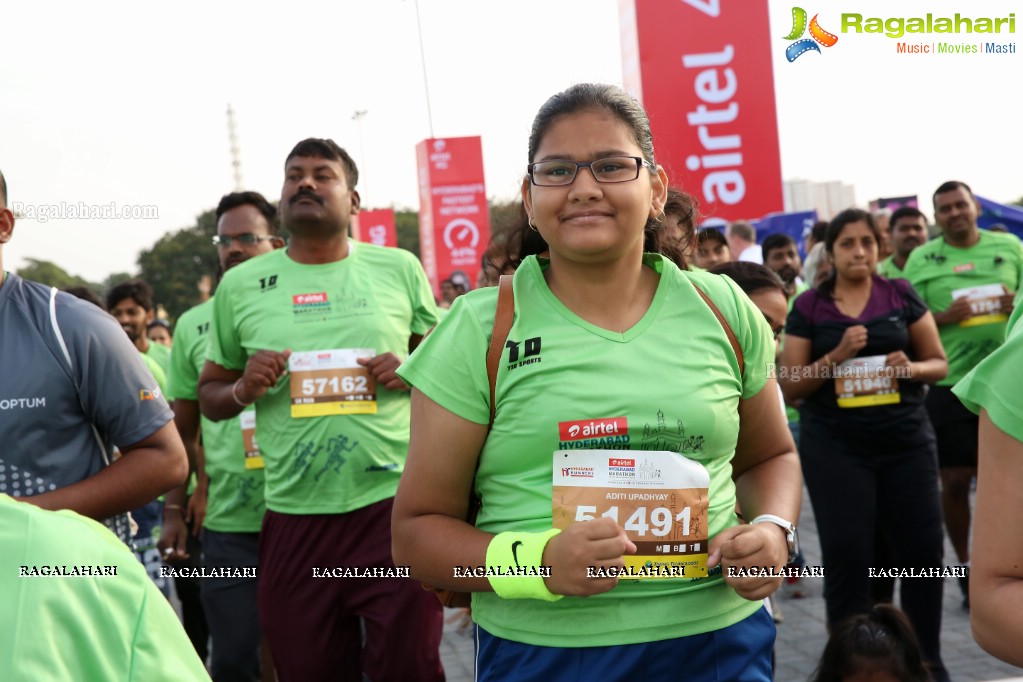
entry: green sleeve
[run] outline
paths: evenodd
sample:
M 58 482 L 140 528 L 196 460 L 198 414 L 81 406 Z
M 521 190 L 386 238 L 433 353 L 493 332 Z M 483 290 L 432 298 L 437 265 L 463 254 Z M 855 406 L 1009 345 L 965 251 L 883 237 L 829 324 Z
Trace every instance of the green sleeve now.
M 727 277 L 705 273 L 691 273 L 694 284 L 698 285 L 716 304 L 736 336 L 743 353 L 744 367 L 742 382 L 742 398 L 747 399 L 757 394 L 767 383 L 769 369 L 773 366 L 775 357 L 774 335 L 761 312 L 735 282 Z
M 437 306 L 426 274 L 421 264 L 413 256 L 409 260 L 410 284 L 409 289 L 412 300 L 412 314 L 411 333 L 419 335 L 423 335 L 433 327 L 438 321 Z
M 176 615 L 167 600 L 151 585 L 146 585 L 135 629 L 129 673 L 127 679 L 131 682 L 175 682 L 208 681 L 210 678 Z
M 165 398 L 169 401 L 172 396 L 168 392 L 168 383 L 166 374 L 163 369 L 156 360 L 146 354 L 139 354 L 143 361 L 151 372 Z
M 988 356 L 953 387 L 953 392 L 968 409 L 978 414 L 982 408 L 987 411 L 992 421 L 997 427 L 1017 440 L 1023 441 L 1023 402 L 1019 398 L 1019 386 L 1023 377 L 1023 367 L 1019 361 L 1023 350 L 1023 335 L 1015 334 L 1008 339 L 1005 344 Z
M 235 300 L 232 289 L 233 280 L 230 271 L 221 282 L 214 300 L 210 323 L 207 359 L 228 370 L 243 370 L 248 359 L 239 337 L 234 318 Z
M 495 286 L 489 290 L 474 292 L 457 298 L 448 313 L 396 372 L 403 380 L 449 411 L 470 421 L 481 424 L 489 424 L 490 410 L 489 382 L 486 366 L 486 355 L 492 328 L 497 290 Z M 489 315 L 482 320 L 480 313 L 489 310 Z
M 776 352 L 774 336 L 763 314 L 740 288 L 731 279 L 723 278 L 732 290 L 732 294 L 735 300 L 741 334 L 737 333 L 744 355 L 745 368 L 743 378 L 743 399 L 748 399 L 760 392 L 767 382 L 769 368 L 774 364 Z
M 171 351 L 170 371 L 168 378 L 168 389 L 175 398 L 194 401 L 198 399 L 197 388 L 199 373 L 199 369 L 193 359 L 194 347 L 199 340 L 200 334 L 192 323 L 193 317 L 186 312 L 179 318 L 174 341 Z

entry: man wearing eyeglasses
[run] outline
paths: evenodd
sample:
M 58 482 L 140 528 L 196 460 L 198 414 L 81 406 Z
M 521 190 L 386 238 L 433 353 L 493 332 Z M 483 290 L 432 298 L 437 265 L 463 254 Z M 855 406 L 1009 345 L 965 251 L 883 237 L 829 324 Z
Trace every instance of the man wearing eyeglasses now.
M 394 370 L 436 321 L 436 305 L 423 268 L 410 252 L 349 240 L 350 217 L 359 210 L 358 171 L 352 158 L 332 140 L 311 139 L 300 142 L 287 156 L 280 206 L 282 222 L 290 234 L 288 248 L 249 261 L 226 273 L 215 296 L 207 359 L 198 385 L 201 411 L 211 419 L 231 419 L 255 402 L 258 444 L 265 463 L 266 511 L 260 534 L 259 613 L 280 680 L 394 680 L 432 682 L 444 679 L 438 650 L 444 615 L 437 599 L 393 565 L 389 516 L 409 445 L 410 392 Z
M 202 567 L 208 572 L 229 566 L 231 576 L 201 580 L 201 599 L 212 643 L 211 674 L 214 679 L 260 681 L 260 644 L 262 637 L 258 616 L 256 571 L 234 575 L 236 567 L 258 567 L 259 532 L 265 508 L 263 463 L 255 439 L 255 409 L 250 407 L 233 419 L 216 422 L 200 417 L 197 384 L 204 362 L 215 297 L 183 313 L 177 323 L 177 340 L 172 348 L 169 392 L 173 397 L 175 421 L 197 475 L 197 486 L 189 498 L 183 485 L 166 496 L 163 531 L 158 545 L 168 563 L 192 559 L 192 566 L 198 565 L 196 553 L 202 548 Z M 223 273 L 248 260 L 284 246 L 284 240 L 277 235 L 275 207 L 257 192 L 241 192 L 224 195 L 216 209 L 217 235 L 212 238 Z M 202 543 L 189 542 L 189 529 L 194 537 L 201 535 Z

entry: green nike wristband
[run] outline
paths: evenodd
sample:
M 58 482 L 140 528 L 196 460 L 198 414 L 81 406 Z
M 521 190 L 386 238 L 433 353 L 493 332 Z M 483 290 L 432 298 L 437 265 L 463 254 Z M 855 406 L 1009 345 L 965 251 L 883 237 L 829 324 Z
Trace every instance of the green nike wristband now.
M 555 535 L 560 533 L 560 529 L 553 529 L 539 533 L 530 533 L 510 531 L 498 534 L 492 539 L 487 548 L 486 561 L 488 567 L 505 568 L 533 569 L 533 575 L 490 575 L 488 579 L 496 594 L 503 599 L 537 599 L 547 601 L 556 601 L 562 599 L 563 595 L 556 595 L 548 590 L 540 571 L 543 552 L 548 541 Z

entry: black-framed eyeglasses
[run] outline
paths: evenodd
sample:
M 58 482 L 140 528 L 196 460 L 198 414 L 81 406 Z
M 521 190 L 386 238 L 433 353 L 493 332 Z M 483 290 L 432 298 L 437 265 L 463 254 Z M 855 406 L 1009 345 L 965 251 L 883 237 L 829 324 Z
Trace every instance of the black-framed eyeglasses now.
M 212 244 L 219 247 L 230 247 L 234 241 L 246 246 L 252 246 L 257 244 L 262 241 L 274 240 L 274 236 L 259 236 L 250 233 L 246 233 L 232 237 L 225 235 L 216 235 L 212 237 Z
M 595 180 L 602 183 L 616 183 L 633 181 L 639 177 L 640 169 L 644 166 L 653 169 L 652 165 L 641 157 L 625 156 L 610 156 L 587 162 L 576 162 L 569 160 L 551 160 L 532 163 L 527 166 L 527 172 L 533 185 L 546 187 L 567 186 L 572 184 L 580 168 L 589 168 Z

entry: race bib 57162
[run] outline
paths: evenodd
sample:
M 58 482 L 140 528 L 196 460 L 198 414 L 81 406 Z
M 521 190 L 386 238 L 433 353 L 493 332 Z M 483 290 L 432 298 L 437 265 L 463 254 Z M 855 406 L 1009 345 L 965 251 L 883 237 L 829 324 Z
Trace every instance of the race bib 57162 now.
M 371 349 L 335 349 L 330 350 L 295 352 L 289 357 L 291 416 L 295 418 L 358 414 L 375 414 L 377 410 L 376 381 L 366 368 L 357 363 L 357 358 L 374 357 L 376 353 Z

